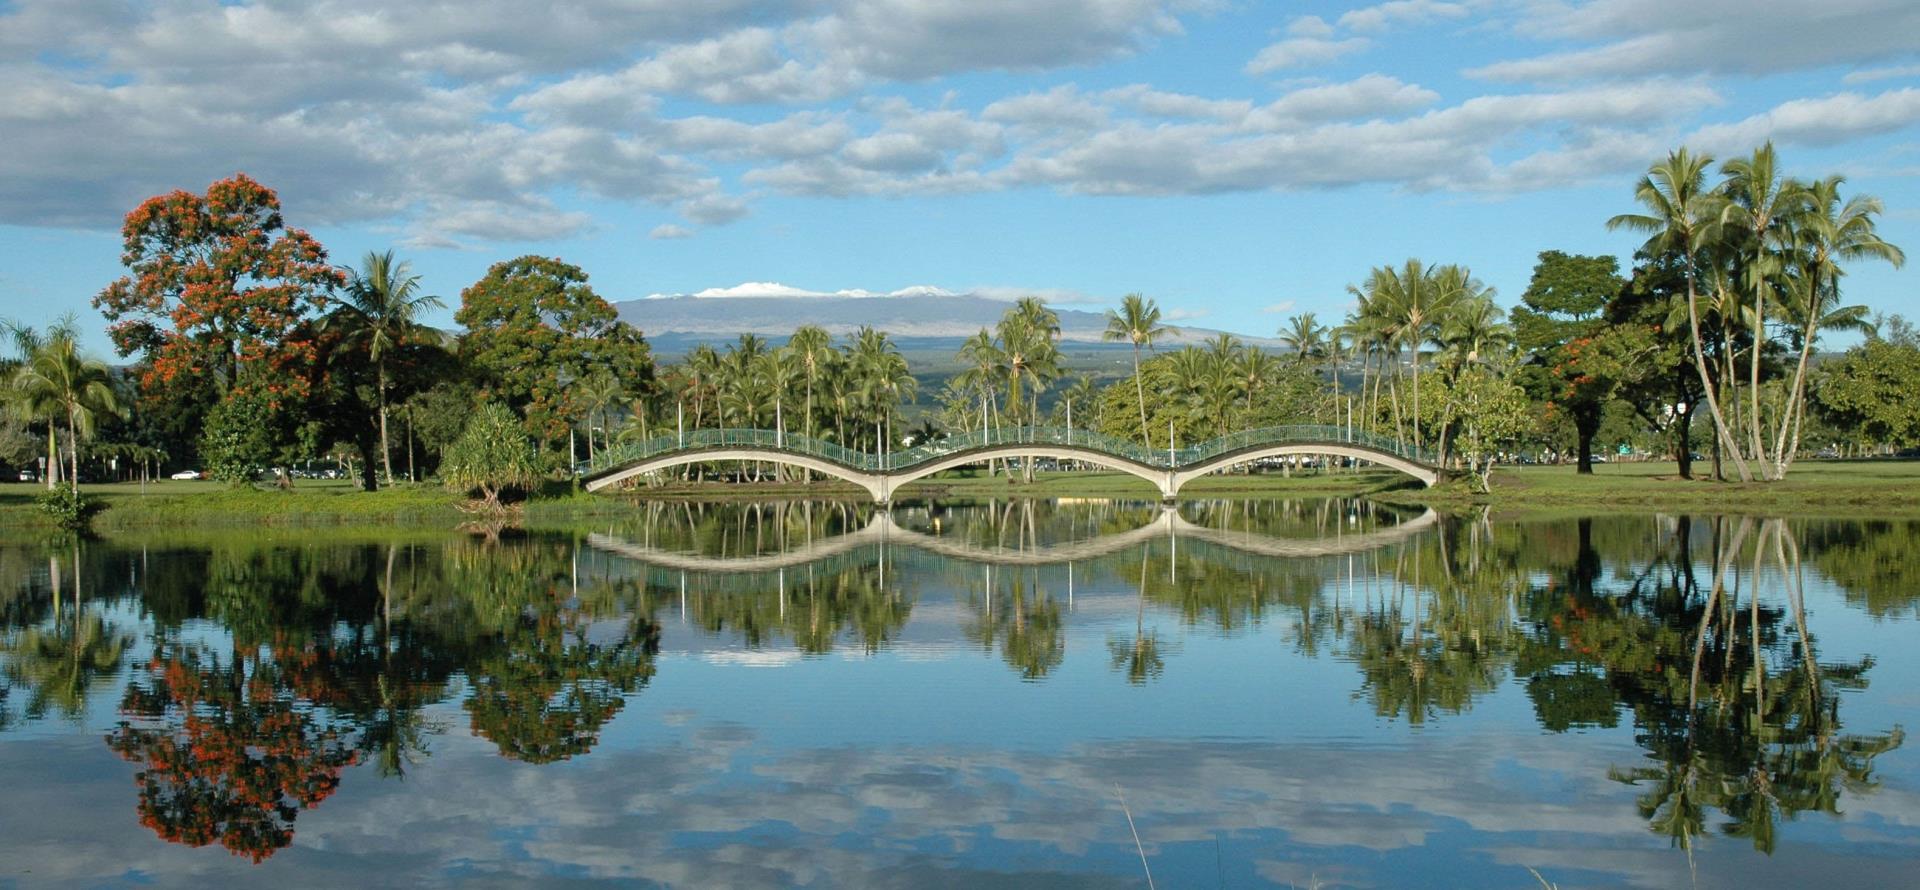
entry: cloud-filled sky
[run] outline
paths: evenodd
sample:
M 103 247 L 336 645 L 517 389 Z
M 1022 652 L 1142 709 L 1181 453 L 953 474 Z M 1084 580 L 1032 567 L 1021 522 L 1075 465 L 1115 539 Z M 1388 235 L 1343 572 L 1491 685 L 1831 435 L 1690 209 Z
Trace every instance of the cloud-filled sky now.
M 1345 312 L 1344 287 L 1375 265 L 1411 257 L 1469 264 L 1511 302 L 1541 249 L 1630 254 L 1636 239 L 1603 230 L 1605 218 L 1631 208 L 1631 183 L 1647 163 L 1682 142 L 1724 157 L 1773 138 L 1794 175 L 1846 174 L 1852 187 L 1886 199 L 1885 235 L 1912 251 L 1920 244 L 1920 7 L 1907 0 L 1590 0 L 1397 0 L 1376 4 L 1175 0 L 595 0 L 384 3 L 371 0 L 10 0 L 0 13 L 0 314 L 36 323 L 76 308 L 118 273 L 118 220 L 144 197 L 245 171 L 281 192 L 290 224 L 313 230 L 341 263 L 396 245 L 449 303 L 492 262 L 532 251 L 580 263 L 608 298 L 729 290 L 757 281 L 805 292 L 943 290 L 1067 294 L 1098 303 L 1141 290 L 1191 322 L 1264 336 L 1290 311 Z M 1892 312 L 1908 308 L 1914 273 L 1862 266 L 1848 279 L 1849 298 Z

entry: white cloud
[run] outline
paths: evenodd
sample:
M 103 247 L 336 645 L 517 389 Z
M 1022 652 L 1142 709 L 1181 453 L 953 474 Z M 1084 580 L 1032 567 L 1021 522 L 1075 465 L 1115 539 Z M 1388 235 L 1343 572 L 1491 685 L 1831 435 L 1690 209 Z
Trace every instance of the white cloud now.
M 1307 15 L 1294 18 L 1287 27 L 1287 34 L 1294 37 L 1322 38 L 1331 36 L 1334 32 L 1334 28 L 1318 15 Z
M 1381 31 L 1393 24 L 1420 24 L 1440 19 L 1459 19 L 1469 14 L 1465 4 L 1430 0 L 1394 0 L 1370 7 L 1350 11 L 1340 16 L 1337 22 L 1338 26 L 1358 31 Z
M 1170 322 L 1186 321 L 1201 318 L 1211 314 L 1208 310 L 1175 307 L 1166 310 L 1163 315 L 1164 319 Z
M 668 223 L 656 226 L 649 233 L 649 238 L 659 240 L 684 239 L 693 237 L 694 232 L 684 227 L 674 224 Z
M 1758 3 L 1747 0 L 1595 0 L 1582 4 L 1543 3 L 1527 6 L 1517 31 L 1523 35 L 1596 45 L 1486 65 L 1467 71 L 1468 75 L 1510 81 L 1559 81 L 1601 77 L 1643 77 L 1655 74 L 1718 73 L 1765 74 L 1912 56 L 1916 49 L 1915 34 L 1920 34 L 1920 5 L 1906 0 L 1770 0 Z
M 1852 71 L 1842 77 L 1843 83 L 1852 84 L 1871 82 L 1888 79 L 1920 78 L 1920 65 L 1905 65 Z
M 1271 314 L 1277 314 L 1286 313 L 1292 311 L 1296 305 L 1296 301 L 1292 300 L 1284 300 L 1279 302 L 1266 305 L 1261 308 L 1261 312 Z
M 1244 71 L 1251 75 L 1259 75 L 1282 69 L 1324 65 L 1346 55 L 1365 49 L 1370 43 L 1364 38 L 1350 38 L 1341 40 L 1313 37 L 1294 37 L 1266 46 L 1246 64 Z
M 1869 97 L 1853 93 L 1842 93 L 1821 98 L 1792 100 L 1737 122 L 1704 126 L 1686 138 L 1687 143 L 1705 150 L 1722 153 L 1745 152 L 1767 140 L 1803 145 L 1827 145 L 1895 131 L 1920 124 L 1920 88 L 1904 88 Z

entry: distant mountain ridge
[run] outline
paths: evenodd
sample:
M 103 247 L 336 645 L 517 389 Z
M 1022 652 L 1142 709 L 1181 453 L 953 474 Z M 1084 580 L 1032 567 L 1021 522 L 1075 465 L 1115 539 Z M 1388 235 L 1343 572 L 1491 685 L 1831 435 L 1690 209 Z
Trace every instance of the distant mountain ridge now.
M 640 328 L 648 338 L 672 342 L 719 342 L 747 333 L 783 340 L 802 324 L 817 324 L 836 337 L 849 335 L 862 326 L 871 326 L 896 338 L 920 340 L 963 340 L 984 327 L 992 329 L 1012 303 L 974 294 L 906 293 L 897 295 L 861 296 L 818 295 L 800 296 L 655 297 L 614 303 L 621 319 Z M 1105 311 L 1092 311 L 1050 305 L 1060 318 L 1062 341 L 1077 343 L 1100 343 L 1107 325 Z M 1168 325 L 1172 331 L 1159 341 L 1162 346 L 1200 342 L 1220 332 L 1216 330 Z M 1240 337 L 1244 342 L 1270 347 L 1278 344 L 1270 339 Z

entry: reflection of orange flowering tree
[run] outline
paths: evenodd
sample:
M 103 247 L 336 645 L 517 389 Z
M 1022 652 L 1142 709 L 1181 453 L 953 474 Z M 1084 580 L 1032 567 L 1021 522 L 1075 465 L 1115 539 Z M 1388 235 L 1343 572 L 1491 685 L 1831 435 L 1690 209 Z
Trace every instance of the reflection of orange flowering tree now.
M 347 733 L 302 703 L 282 681 L 282 671 L 271 661 L 234 660 L 224 665 L 210 652 L 199 647 L 171 646 L 157 652 L 148 675 L 131 683 L 121 710 L 129 717 L 107 736 L 110 748 L 140 766 L 140 820 L 164 839 L 196 847 L 217 842 L 234 853 L 260 862 L 291 842 L 297 812 L 317 805 L 337 788 L 343 768 L 355 762 L 358 755 Z

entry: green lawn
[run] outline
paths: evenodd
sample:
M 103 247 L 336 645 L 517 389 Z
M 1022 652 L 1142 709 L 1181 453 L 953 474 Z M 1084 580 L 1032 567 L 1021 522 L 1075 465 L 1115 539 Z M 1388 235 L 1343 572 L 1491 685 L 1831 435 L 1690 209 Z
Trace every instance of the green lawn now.
M 1738 511 L 1865 514 L 1871 516 L 1920 513 L 1920 461 L 1891 460 L 1799 461 L 1782 482 L 1745 484 L 1710 480 L 1711 463 L 1695 463 L 1695 480 L 1681 479 L 1671 461 L 1597 464 L 1592 475 L 1579 475 L 1572 465 L 1498 468 L 1493 476 L 1493 495 L 1477 495 L 1460 481 L 1430 490 L 1399 490 L 1384 496 L 1390 500 L 1444 505 L 1490 503 L 1504 509 L 1549 510 L 1564 508 L 1669 509 L 1704 508 Z

